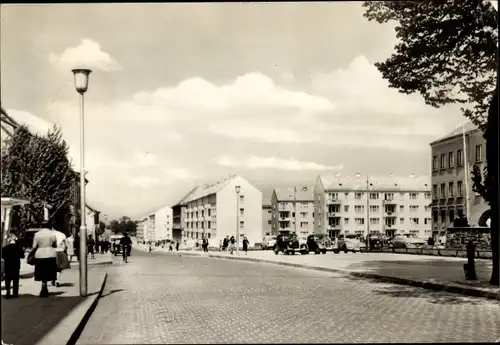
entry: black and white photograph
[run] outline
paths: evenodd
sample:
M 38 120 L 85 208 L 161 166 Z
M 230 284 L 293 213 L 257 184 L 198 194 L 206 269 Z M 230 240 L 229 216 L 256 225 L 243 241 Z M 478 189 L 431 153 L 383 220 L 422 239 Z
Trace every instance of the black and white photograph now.
M 414 1 L 46 3 L 3 3 L 0 7 L 1 200 L 1 342 L 7 345 L 338 343 L 500 343 L 500 230 L 498 86 L 499 80 L 498 1 L 483 0 Z

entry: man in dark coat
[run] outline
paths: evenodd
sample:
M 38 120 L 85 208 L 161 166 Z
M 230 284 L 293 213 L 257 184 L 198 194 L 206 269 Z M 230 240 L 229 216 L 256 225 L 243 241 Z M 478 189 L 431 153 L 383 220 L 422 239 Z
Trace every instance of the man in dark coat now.
M 19 291 L 19 283 L 20 275 L 21 259 L 25 257 L 23 249 L 21 244 L 13 237 L 8 240 L 8 244 L 2 249 L 2 258 L 4 261 L 4 270 L 6 293 L 6 299 L 11 298 L 11 284 L 12 286 L 12 297 L 17 298 Z

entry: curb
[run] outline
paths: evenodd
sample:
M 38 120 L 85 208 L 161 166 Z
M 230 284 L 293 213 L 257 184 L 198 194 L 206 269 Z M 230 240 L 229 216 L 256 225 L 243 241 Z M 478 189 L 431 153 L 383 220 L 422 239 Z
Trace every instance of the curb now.
M 341 273 L 355 277 L 369 279 L 401 285 L 407 285 L 437 291 L 442 291 L 475 297 L 481 297 L 494 300 L 500 300 L 500 293 L 482 290 L 476 288 L 457 286 L 459 285 L 451 285 L 429 281 L 423 281 L 397 277 L 384 276 L 371 273 L 349 271 L 349 270 L 329 268 L 292 263 L 253 258 L 233 257 L 210 254 L 209 253 L 208 258 L 214 258 L 234 260 L 254 262 L 265 263 L 290 267 L 308 269 L 312 270 L 336 273 Z
M 106 272 L 100 289 L 97 294 L 92 303 L 79 323 L 66 344 L 69 345 L 75 345 L 77 341 L 84 329 L 93 312 L 97 306 L 98 302 L 102 295 L 108 278 L 108 274 Z

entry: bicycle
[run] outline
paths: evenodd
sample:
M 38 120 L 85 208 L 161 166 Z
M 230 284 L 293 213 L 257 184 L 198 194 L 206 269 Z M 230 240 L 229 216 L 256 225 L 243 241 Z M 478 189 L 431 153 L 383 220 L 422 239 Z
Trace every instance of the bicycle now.
M 127 262 L 128 256 L 128 246 L 122 246 L 122 250 L 123 252 L 122 254 L 123 258 L 123 262 L 127 263 L 128 261 Z

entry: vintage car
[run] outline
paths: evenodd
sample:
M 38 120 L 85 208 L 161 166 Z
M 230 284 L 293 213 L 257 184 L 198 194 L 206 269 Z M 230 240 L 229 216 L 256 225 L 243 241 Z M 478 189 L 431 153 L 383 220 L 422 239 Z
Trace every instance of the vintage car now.
M 265 236 L 262 241 L 261 244 L 262 249 L 267 250 L 267 249 L 271 249 L 275 246 L 276 240 L 276 236 Z
M 331 250 L 332 244 L 332 242 L 329 236 L 325 234 L 312 234 L 307 237 L 307 242 L 306 242 L 309 252 L 313 252 L 316 254 L 326 254 L 327 250 Z
M 305 255 L 309 253 L 306 243 L 300 244 L 298 236 L 295 234 L 281 234 L 277 236 L 277 237 L 274 249 L 274 252 L 277 256 L 280 252 L 286 255 L 289 254 L 294 254 L 299 251 L 301 254 Z
M 392 247 L 395 248 L 420 248 L 427 244 L 427 241 L 419 238 L 413 234 L 397 234 L 391 241 Z
M 354 253 L 359 252 L 361 248 L 361 244 L 359 239 L 357 235 L 353 234 L 348 234 L 346 235 L 339 235 L 334 245 L 333 252 L 336 254 L 340 253 L 340 251 L 345 251 L 343 252 L 347 253 L 351 251 Z

